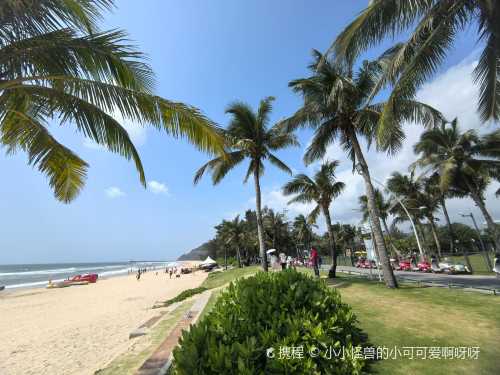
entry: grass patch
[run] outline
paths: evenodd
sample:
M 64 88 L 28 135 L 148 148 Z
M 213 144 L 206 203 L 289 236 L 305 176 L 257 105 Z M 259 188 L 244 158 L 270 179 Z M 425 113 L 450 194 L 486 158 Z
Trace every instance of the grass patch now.
M 260 268 L 259 266 L 252 266 L 248 267 L 240 268 L 235 268 L 224 271 L 216 271 L 209 273 L 207 278 L 203 282 L 200 286 L 209 289 L 217 288 L 222 286 L 241 277 L 245 277 L 253 274 L 257 272 Z
M 187 312 L 194 302 L 190 301 L 186 301 L 171 312 L 156 325 L 148 335 L 135 339 L 134 340 L 130 349 L 113 360 L 106 368 L 96 371 L 95 375 L 133 375 L 138 369 L 153 353 L 171 331 L 182 316 Z
M 469 256 L 469 258 L 474 274 L 493 275 L 492 270 L 487 267 L 485 257 L 481 254 L 474 254 Z M 448 257 L 455 262 L 461 263 L 465 265 L 466 264 L 465 260 L 463 256 L 452 256 Z M 490 255 L 491 262 L 493 265 L 493 260 Z
M 392 348 L 396 347 L 476 347 L 480 347 L 479 360 L 436 360 L 413 360 L 403 359 L 378 361 L 370 368 L 371 372 L 382 374 L 427 374 L 431 375 L 466 374 L 500 374 L 500 364 L 500 298 L 491 295 L 471 294 L 456 290 L 436 288 L 420 288 L 415 286 L 403 285 L 397 290 L 389 290 L 382 284 L 340 274 L 332 284 L 341 293 L 343 301 L 351 305 L 360 322 L 361 328 L 368 334 L 370 342 L 375 346 Z

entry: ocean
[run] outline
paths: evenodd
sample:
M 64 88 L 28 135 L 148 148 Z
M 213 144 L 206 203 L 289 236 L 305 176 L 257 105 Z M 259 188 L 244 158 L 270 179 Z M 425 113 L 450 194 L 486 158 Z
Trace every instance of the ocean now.
M 147 267 L 164 268 L 169 262 L 104 262 L 102 263 L 68 263 L 46 264 L 28 264 L 0 265 L 0 286 L 5 286 L 5 289 L 23 288 L 30 287 L 41 287 L 46 285 L 49 279 L 55 282 L 64 280 L 74 275 L 89 273 L 97 273 L 99 278 L 103 278 L 127 274 L 128 270 Z

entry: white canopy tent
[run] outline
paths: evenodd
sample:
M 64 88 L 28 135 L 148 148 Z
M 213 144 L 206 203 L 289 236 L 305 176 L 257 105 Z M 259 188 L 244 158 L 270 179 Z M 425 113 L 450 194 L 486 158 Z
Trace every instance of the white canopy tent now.
M 209 256 L 199 265 L 200 268 L 211 267 L 217 264 L 218 263 Z

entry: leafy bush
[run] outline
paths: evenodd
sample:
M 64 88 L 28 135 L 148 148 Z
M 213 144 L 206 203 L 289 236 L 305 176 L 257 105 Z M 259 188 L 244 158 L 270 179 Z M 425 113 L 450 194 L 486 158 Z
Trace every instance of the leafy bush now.
M 207 290 L 209 289 L 205 287 L 196 287 L 198 288 L 194 288 L 185 290 L 173 298 L 165 301 L 161 303 L 154 306 L 154 308 L 165 307 L 169 306 L 174 303 L 182 301 L 194 295 L 202 293 Z
M 179 347 L 174 350 L 174 373 L 178 375 L 219 374 L 359 374 L 364 364 L 364 360 L 349 356 L 343 359 L 332 354 L 331 359 L 327 358 L 330 348 L 337 351 L 343 347 L 346 353 L 362 343 L 362 334 L 356 326 L 356 319 L 349 306 L 341 302 L 340 295 L 321 281 L 316 280 L 304 274 L 290 270 L 277 273 L 259 273 L 252 277 L 241 279 L 231 284 L 220 296 L 211 312 L 188 331 L 183 332 Z M 280 358 L 280 348 L 303 348 L 303 358 Z M 274 348 L 274 358 L 269 358 L 266 352 L 268 348 Z M 320 353 L 315 357 L 309 355 L 311 350 Z

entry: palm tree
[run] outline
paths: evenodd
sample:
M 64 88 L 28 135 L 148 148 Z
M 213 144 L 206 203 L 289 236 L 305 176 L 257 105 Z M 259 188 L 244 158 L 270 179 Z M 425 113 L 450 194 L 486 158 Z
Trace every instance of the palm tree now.
M 383 225 L 386 235 L 389 240 L 390 244 L 397 253 L 397 249 L 392 240 L 391 234 L 389 228 L 387 224 L 387 220 L 389 215 L 389 210 L 391 206 L 390 200 L 386 200 L 383 194 L 380 189 L 375 188 L 375 201 L 380 214 L 380 219 Z M 361 195 L 358 200 L 363 217 L 362 218 L 363 222 L 369 221 L 368 199 L 366 195 Z
M 303 245 L 304 248 L 310 248 L 312 242 L 314 237 L 313 229 L 318 227 L 313 223 L 308 222 L 306 217 L 302 214 L 295 217 L 293 224 L 292 223 L 295 238 L 298 243 Z
M 295 197 L 289 201 L 289 204 L 294 203 L 308 203 L 315 202 L 316 205 L 307 218 L 310 223 L 315 223 L 319 214 L 322 213 L 325 219 L 329 238 L 332 261 L 332 265 L 328 276 L 333 279 L 336 275 L 337 255 L 336 242 L 332 225 L 330 213 L 330 204 L 341 194 L 345 187 L 344 183 L 336 180 L 335 172 L 340 162 L 336 161 L 328 161 L 322 164 L 320 169 L 315 174 L 313 178 L 303 174 L 298 174 L 282 188 L 285 195 L 295 195 Z
M 46 175 L 57 199 L 66 203 L 74 199 L 82 189 L 87 175 L 88 164 L 70 149 L 57 141 L 48 131 L 48 124 L 55 122 L 62 126 L 73 125 L 79 134 L 134 162 L 141 182 L 145 186 L 144 170 L 138 154 L 125 129 L 117 118 L 133 121 L 141 125 L 150 124 L 174 136 L 185 137 L 202 150 L 219 153 L 223 151 L 223 142 L 214 125 L 195 108 L 153 95 L 154 75 L 139 51 L 128 42 L 126 33 L 120 30 L 100 31 L 97 26 L 101 11 L 112 7 L 114 0 L 79 0 L 65 1 L 43 0 L 3 0 L 0 4 L 0 143 L 10 154 L 20 150 L 26 152 L 30 164 Z
M 418 196 L 418 206 L 421 210 L 423 215 L 427 218 L 436 247 L 439 259 L 442 255 L 442 251 L 440 242 L 438 237 L 437 228 L 435 223 L 437 219 L 434 214 L 437 211 L 442 208 L 441 204 L 442 198 L 442 193 L 438 186 L 432 178 L 421 178 L 422 190 Z
M 289 224 L 284 213 L 278 213 L 271 209 L 265 207 L 263 210 L 263 223 L 264 231 L 268 238 L 270 239 L 272 248 L 284 249 L 287 247 L 289 238 Z
M 423 208 L 420 204 L 420 196 L 422 189 L 422 182 L 416 178 L 413 172 L 408 175 L 397 172 L 393 172 L 387 182 L 387 190 L 397 196 L 404 204 L 415 225 L 417 233 L 425 242 L 425 233 L 422 226 L 421 220 L 425 219 L 423 212 Z M 395 216 L 395 223 L 404 222 L 409 219 L 405 210 L 401 205 L 396 202 L 395 204 L 391 204 L 390 213 Z M 424 256 L 426 251 L 424 247 L 420 255 Z
M 364 62 L 354 77 L 350 66 L 346 68 L 336 64 L 317 51 L 314 51 L 315 60 L 310 66 L 312 76 L 290 82 L 292 89 L 303 96 L 303 106 L 291 117 L 282 123 L 290 129 L 308 125 L 316 129 L 312 140 L 304 157 L 307 164 L 324 156 L 328 145 L 339 139 L 341 145 L 352 160 L 354 166 L 364 179 L 370 215 L 374 228 L 374 234 L 376 245 L 379 250 L 386 285 L 391 288 L 398 287 L 388 257 L 379 220 L 380 216 L 375 199 L 375 193 L 367 163 L 358 137 L 365 137 L 370 145 L 376 132 L 384 103 L 371 104 L 372 98 L 377 96 L 385 81 L 384 67 L 390 55 L 383 55 L 379 61 Z M 401 128 L 404 121 L 417 122 L 431 127 L 438 121 L 443 121 L 440 113 L 428 106 L 410 99 L 402 98 L 398 103 L 398 114 L 392 119 L 397 125 L 387 141 L 377 146 L 392 154 L 399 149 L 404 138 L 404 133 Z
M 395 46 L 394 50 L 398 57 L 390 62 L 391 79 L 395 84 L 394 89 L 384 109 L 384 121 L 380 130 L 389 132 L 393 125 L 390 120 L 394 112 L 395 100 L 402 96 L 411 97 L 426 80 L 436 72 L 461 31 L 467 30 L 469 25 L 477 25 L 477 39 L 484 47 L 477 66 L 473 72 L 474 80 L 479 86 L 478 109 L 483 122 L 490 120 L 500 120 L 500 48 L 500 2 L 491 0 L 411 0 L 372 0 L 366 9 L 340 33 L 330 49 L 342 60 L 351 63 L 366 49 L 383 41 L 387 37 L 394 37 L 414 27 L 407 40 Z
M 428 183 L 432 185 L 434 194 L 437 194 L 439 201 L 440 207 L 441 207 L 446 224 L 447 229 L 449 233 L 449 252 L 452 253 L 455 251 L 455 235 L 448 211 L 446 204 L 446 199 L 453 198 L 463 198 L 464 194 L 456 189 L 450 189 L 446 192 L 443 192 L 439 187 L 439 176 L 436 172 L 429 177 Z
M 473 200 L 482 213 L 493 237 L 496 249 L 500 249 L 500 232 L 485 205 L 484 198 L 484 190 L 491 180 L 500 178 L 500 130 L 481 136 L 473 130 L 469 130 L 463 133 L 459 130 L 456 118 L 449 126 L 438 127 L 424 132 L 414 148 L 416 153 L 421 154 L 416 163 L 417 166 L 439 174 L 439 182 L 441 191 L 445 192 L 451 189 L 466 192 Z
M 236 250 L 236 254 L 239 268 L 241 268 L 241 245 L 245 239 L 245 223 L 240 219 L 238 214 L 233 220 L 229 221 L 224 220 L 223 222 L 215 227 L 217 231 L 217 235 L 222 239 L 223 245 L 225 247 L 232 245 Z
M 261 101 L 257 112 L 254 112 L 250 106 L 244 103 L 236 102 L 230 105 L 225 111 L 232 116 L 229 126 L 223 133 L 226 139 L 228 149 L 226 154 L 218 157 L 208 162 L 197 171 L 194 178 L 194 184 L 198 183 L 207 169 L 211 172 L 214 185 L 220 182 L 229 171 L 246 159 L 250 160 L 244 183 L 253 175 L 256 195 L 256 210 L 257 228 L 260 254 L 264 271 L 268 269 L 264 240 L 264 232 L 262 216 L 260 178 L 264 172 L 264 161 L 266 160 L 287 173 L 292 174 L 288 166 L 271 152 L 298 144 L 296 136 L 277 124 L 269 128 L 269 116 L 272 110 L 273 97 L 267 97 Z

